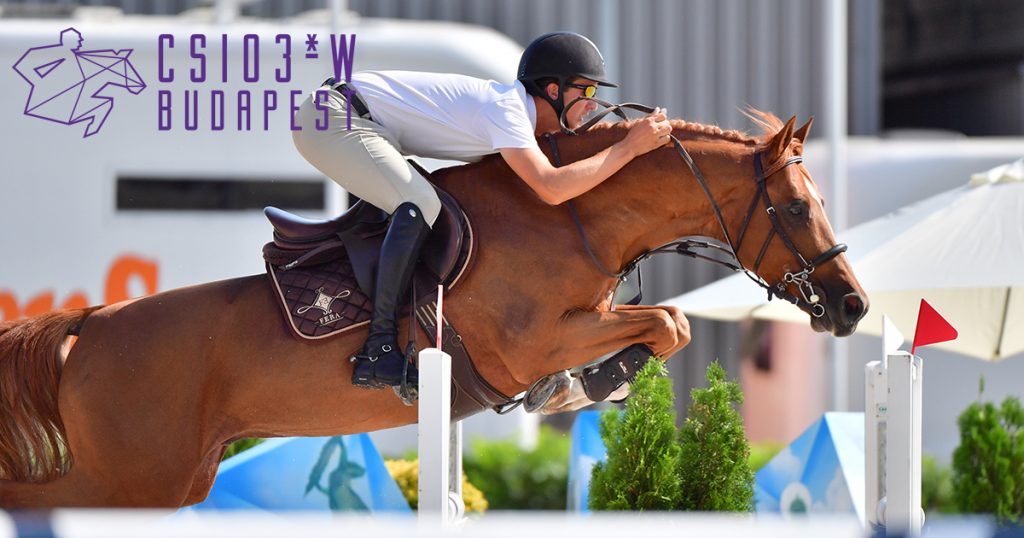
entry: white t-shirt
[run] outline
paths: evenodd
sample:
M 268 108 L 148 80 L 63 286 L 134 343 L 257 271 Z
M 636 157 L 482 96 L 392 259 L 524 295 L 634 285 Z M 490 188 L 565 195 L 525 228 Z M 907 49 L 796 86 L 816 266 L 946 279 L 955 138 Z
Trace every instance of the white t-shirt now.
M 470 162 L 504 148 L 538 147 L 535 135 L 536 117 L 535 103 L 518 80 L 512 86 L 462 75 L 406 71 L 366 71 L 353 74 L 350 82 L 367 104 L 373 120 L 383 126 L 395 136 L 403 153 L 432 158 L 451 159 Z

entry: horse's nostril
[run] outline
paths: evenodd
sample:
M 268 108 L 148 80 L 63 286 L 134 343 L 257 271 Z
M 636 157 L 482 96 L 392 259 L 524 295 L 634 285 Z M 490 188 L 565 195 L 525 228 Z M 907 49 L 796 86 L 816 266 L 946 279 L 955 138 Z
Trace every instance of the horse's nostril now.
M 855 293 L 851 293 L 843 296 L 843 314 L 846 320 L 851 323 L 858 321 L 865 314 L 864 303 L 861 297 Z

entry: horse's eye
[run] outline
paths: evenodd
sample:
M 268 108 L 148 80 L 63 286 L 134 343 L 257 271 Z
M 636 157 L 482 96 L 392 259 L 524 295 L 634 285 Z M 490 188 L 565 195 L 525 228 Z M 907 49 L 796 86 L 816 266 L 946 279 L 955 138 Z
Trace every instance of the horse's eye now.
M 798 200 L 790 203 L 787 208 L 790 214 L 796 216 L 800 216 L 804 214 L 806 204 L 802 201 Z

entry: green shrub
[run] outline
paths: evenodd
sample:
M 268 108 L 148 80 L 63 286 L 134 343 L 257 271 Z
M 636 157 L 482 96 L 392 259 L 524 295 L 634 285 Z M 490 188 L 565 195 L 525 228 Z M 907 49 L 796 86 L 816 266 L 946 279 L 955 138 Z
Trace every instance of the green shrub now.
M 592 472 L 588 505 L 592 510 L 671 510 L 679 507 L 681 494 L 678 472 L 680 453 L 673 404 L 672 384 L 660 360 L 649 360 L 633 382 L 624 412 L 610 410 L 601 415 L 600 431 L 607 450 L 607 460 L 596 464 Z
M 765 441 L 767 442 L 754 443 L 750 445 L 750 456 L 748 460 L 748 464 L 752 472 L 756 473 L 770 461 L 786 446 L 777 442 Z
M 753 509 L 753 473 L 750 466 L 750 452 L 740 416 L 733 406 L 742 402 L 742 394 L 737 383 L 727 380 L 725 371 L 715 362 L 707 369 L 708 389 L 693 389 L 687 418 L 681 431 L 676 429 L 672 385 L 659 361 L 652 360 L 637 376 L 624 412 L 609 411 L 602 416 L 601 433 L 607 448 L 607 461 L 596 465 L 593 471 L 589 495 L 590 508 L 596 510 L 662 510 L 749 511 Z
M 743 394 L 736 382 L 727 380 L 726 371 L 716 362 L 708 366 L 707 379 L 710 385 L 705 389 L 694 389 L 691 394 L 692 401 L 680 436 L 681 452 L 679 470 L 683 496 L 681 508 L 685 510 L 714 511 L 753 511 L 753 475 L 748 463 L 750 452 L 741 417 L 734 407 L 743 402 Z
M 469 480 L 480 495 L 484 509 L 507 510 L 565 510 L 566 504 L 570 441 L 567 435 L 547 425 L 540 425 L 537 446 L 530 450 L 523 450 L 515 438 L 496 440 L 477 438 L 468 441 L 472 449 L 463 455 L 464 491 L 463 496 L 468 508 L 472 501 L 465 485 Z M 415 506 L 415 486 L 410 495 L 408 486 L 396 477 L 406 476 L 400 465 L 415 465 L 417 460 L 416 450 L 409 450 L 394 462 L 385 461 L 412 506 Z
M 564 510 L 566 506 L 570 440 L 568 435 L 543 424 L 540 429 L 536 448 L 524 451 L 514 439 L 496 441 L 479 438 L 470 440 L 471 451 L 463 456 L 463 470 L 466 477 L 483 492 L 491 510 Z
M 244 438 L 233 442 L 229 445 L 222 458 L 222 461 L 234 456 L 264 442 L 264 439 L 256 438 Z
M 1020 524 L 1024 515 L 1024 410 L 1019 399 L 1015 397 L 1007 397 L 998 408 L 991 402 L 982 403 L 980 399 L 984 384 L 982 379 L 979 389 L 979 401 L 974 402 L 959 416 L 960 442 L 953 455 L 953 488 L 957 506 L 962 512 L 978 512 L 991 513 L 1003 524 Z
M 922 506 L 927 513 L 957 513 L 953 490 L 951 467 L 940 465 L 934 457 L 925 454 L 922 458 Z

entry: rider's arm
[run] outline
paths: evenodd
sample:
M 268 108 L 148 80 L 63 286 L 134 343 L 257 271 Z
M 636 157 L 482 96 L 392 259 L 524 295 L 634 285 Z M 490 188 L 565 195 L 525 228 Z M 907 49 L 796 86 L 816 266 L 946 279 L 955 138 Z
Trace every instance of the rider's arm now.
M 531 187 L 546 204 L 557 205 L 585 193 L 608 178 L 636 157 L 663 145 L 669 140 L 664 114 L 655 114 L 640 120 L 632 127 L 624 139 L 591 157 L 560 167 L 553 166 L 548 159 L 537 147 L 525 148 L 501 148 L 500 153 L 512 170 Z

